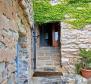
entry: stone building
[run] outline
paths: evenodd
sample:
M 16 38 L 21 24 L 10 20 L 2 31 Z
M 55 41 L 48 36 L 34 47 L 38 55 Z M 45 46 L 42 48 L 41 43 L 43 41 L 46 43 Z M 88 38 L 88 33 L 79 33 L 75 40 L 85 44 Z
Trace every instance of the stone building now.
M 85 28 L 81 29 L 82 30 L 73 29 L 72 30 L 71 25 L 63 22 L 53 22 L 47 23 L 40 25 L 34 25 L 33 16 L 32 4 L 31 0 L 0 0 L 0 84 L 81 84 L 86 84 L 86 80 L 78 82 L 76 83 L 74 79 L 79 80 L 79 78 L 82 80 L 84 79 L 82 77 L 77 77 L 73 78 L 71 77 L 65 78 L 65 75 L 75 74 L 75 64 L 79 58 L 79 48 L 91 48 L 91 25 L 86 25 Z
M 31 76 L 29 75 L 32 75 L 28 73 L 30 73 L 31 61 L 30 62 L 31 54 L 31 34 L 32 20 L 32 5 L 30 0 L 0 0 L 0 84 L 26 84 L 28 83 Z

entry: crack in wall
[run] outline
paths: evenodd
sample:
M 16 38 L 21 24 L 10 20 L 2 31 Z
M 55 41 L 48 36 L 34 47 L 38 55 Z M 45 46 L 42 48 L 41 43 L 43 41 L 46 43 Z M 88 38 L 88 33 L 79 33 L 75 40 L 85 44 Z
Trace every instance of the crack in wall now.
M 5 48 L 7 47 L 5 43 L 1 41 L 0 42 L 0 49 Z

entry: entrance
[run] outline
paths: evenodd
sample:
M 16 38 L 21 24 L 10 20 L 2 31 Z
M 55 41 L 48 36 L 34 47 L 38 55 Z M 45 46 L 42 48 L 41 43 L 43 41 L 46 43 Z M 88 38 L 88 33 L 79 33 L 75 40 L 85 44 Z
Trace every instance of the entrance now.
M 43 24 L 39 27 L 40 29 L 40 47 L 49 47 L 47 46 L 54 47 L 59 47 L 60 45 L 60 25 L 57 21 L 56 23 L 49 23 Z

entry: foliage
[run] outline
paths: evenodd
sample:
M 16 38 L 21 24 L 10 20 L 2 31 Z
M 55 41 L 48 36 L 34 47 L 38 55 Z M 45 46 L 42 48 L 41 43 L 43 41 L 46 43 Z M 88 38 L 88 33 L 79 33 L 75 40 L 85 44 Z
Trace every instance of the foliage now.
M 82 58 L 82 63 L 84 64 L 83 68 L 91 68 L 90 64 L 91 66 L 91 50 L 81 49 L 80 50 L 80 55 Z
M 91 59 L 91 50 L 81 49 L 80 50 L 80 54 L 78 54 L 82 57 L 87 59 L 87 58 Z
M 84 26 L 86 24 L 87 24 L 91 23 L 91 0 L 59 0 L 59 4 L 55 5 L 51 5 L 50 2 L 52 0 L 33 0 L 34 16 L 36 22 L 39 23 L 46 23 L 52 21 L 63 21 L 71 24 L 78 28 L 80 28 Z
M 76 69 L 75 70 L 76 73 L 79 74 L 80 74 L 80 71 L 82 67 L 82 63 L 79 63 L 75 64 Z
M 80 53 L 79 54 L 81 57 L 81 62 L 80 62 L 75 65 L 76 67 L 76 72 L 79 73 L 80 73 L 80 69 L 83 68 L 87 69 L 91 69 L 91 50 L 81 49 L 80 48 Z

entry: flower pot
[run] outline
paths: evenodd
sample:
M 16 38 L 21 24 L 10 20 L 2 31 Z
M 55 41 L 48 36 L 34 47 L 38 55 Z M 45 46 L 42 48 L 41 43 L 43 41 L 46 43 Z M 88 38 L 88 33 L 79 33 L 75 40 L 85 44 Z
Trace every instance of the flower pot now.
M 81 69 L 81 75 L 86 78 L 89 79 L 87 78 L 91 78 L 91 70 L 89 69 Z

